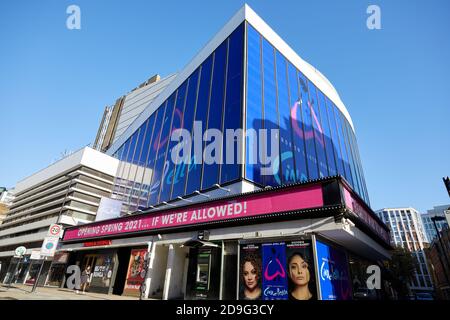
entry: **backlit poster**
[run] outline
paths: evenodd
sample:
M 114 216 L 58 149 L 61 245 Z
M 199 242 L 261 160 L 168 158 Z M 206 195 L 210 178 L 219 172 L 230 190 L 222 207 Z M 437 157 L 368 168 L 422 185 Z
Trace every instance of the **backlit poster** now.
M 145 264 L 145 256 L 147 252 L 147 249 L 135 249 L 131 251 L 131 254 L 128 268 L 127 277 L 124 289 L 124 294 L 128 295 L 139 296 L 140 294 L 140 289 L 142 282 L 143 284 L 145 274 L 144 270 Z
M 109 289 L 111 285 L 112 275 L 114 266 L 114 262 L 113 253 L 106 253 L 104 254 L 100 254 L 96 256 L 96 260 L 95 265 L 92 270 L 92 278 L 90 286 L 93 292 L 104 293 L 108 293 Z
M 253 300 L 262 299 L 262 269 L 261 244 L 248 244 L 246 245 L 242 245 L 240 251 L 240 276 L 239 299 L 248 300 Z
M 309 240 L 300 240 L 296 241 L 286 242 L 286 252 L 288 280 L 288 284 L 289 300 L 317 300 L 317 291 L 315 282 L 315 271 L 312 247 L 312 242 Z
M 262 265 L 263 279 L 262 284 L 263 293 L 262 300 L 286 300 L 288 297 L 286 261 L 285 244 L 283 241 L 278 243 L 266 243 L 262 244 L 262 251 L 263 261 Z
M 319 274 L 320 289 L 322 298 L 322 300 L 351 300 L 351 286 L 348 268 L 348 262 L 346 253 L 343 251 L 316 240 L 317 263 L 318 262 L 317 270 Z

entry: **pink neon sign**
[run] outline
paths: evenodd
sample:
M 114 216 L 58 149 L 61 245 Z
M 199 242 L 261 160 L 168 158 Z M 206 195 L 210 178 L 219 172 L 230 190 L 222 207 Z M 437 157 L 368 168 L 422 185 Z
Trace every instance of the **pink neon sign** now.
M 249 217 L 261 215 L 320 207 L 323 206 L 323 195 L 321 185 L 302 187 L 287 190 L 260 194 L 255 194 L 239 199 L 223 200 L 202 205 L 196 207 L 176 209 L 159 213 L 151 213 L 134 217 L 128 217 L 95 223 L 66 230 L 64 237 L 64 241 L 115 235 L 166 228 L 192 225 L 209 222 L 224 221 L 231 219 Z

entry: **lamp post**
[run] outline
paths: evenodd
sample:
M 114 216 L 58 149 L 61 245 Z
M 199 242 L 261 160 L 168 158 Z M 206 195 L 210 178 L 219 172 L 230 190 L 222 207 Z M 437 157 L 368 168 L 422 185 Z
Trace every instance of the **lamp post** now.
M 441 236 L 436 224 L 436 221 L 441 221 L 446 220 L 446 218 L 438 216 L 433 216 L 435 217 L 431 217 L 432 222 L 433 220 L 434 227 L 438 236 L 438 238 L 440 245 L 441 250 L 439 251 L 443 252 L 443 254 L 445 258 L 447 266 L 447 269 L 445 266 L 442 260 L 441 255 L 438 255 L 439 259 L 444 270 L 443 269 L 447 282 L 447 284 L 450 285 L 449 277 L 447 273 L 448 267 L 450 266 L 448 258 L 442 242 Z

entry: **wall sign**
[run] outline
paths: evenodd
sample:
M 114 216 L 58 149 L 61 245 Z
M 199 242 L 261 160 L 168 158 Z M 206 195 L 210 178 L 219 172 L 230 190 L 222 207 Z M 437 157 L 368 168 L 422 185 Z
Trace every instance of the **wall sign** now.
M 245 200 L 227 200 L 218 201 L 179 211 L 173 210 L 157 213 L 126 217 L 67 229 L 64 236 L 64 241 L 99 237 L 165 228 L 192 225 L 209 222 L 225 221 L 230 219 L 250 217 L 281 212 L 285 212 L 310 208 L 323 207 L 323 194 L 321 185 L 314 185 L 312 186 L 305 186 L 294 189 L 279 190 L 262 194 L 256 194 L 246 197 Z
M 241 244 L 240 248 L 239 299 L 246 300 L 313 300 L 317 299 L 317 291 L 315 283 L 315 270 L 311 240 L 295 240 L 293 241 L 287 241 L 249 244 Z

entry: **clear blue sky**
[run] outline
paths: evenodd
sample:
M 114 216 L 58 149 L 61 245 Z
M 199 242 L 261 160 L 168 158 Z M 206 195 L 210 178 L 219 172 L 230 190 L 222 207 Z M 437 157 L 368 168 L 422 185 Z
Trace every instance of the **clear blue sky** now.
M 98 0 L 46 1 L 8 1 L 0 1 L 0 125 L 1 131 L 0 186 L 12 187 L 19 180 L 48 165 L 66 150 L 75 150 L 93 141 L 105 106 L 113 104 L 114 100 L 157 72 L 163 76 L 182 69 L 245 2 L 239 0 L 169 1 L 102 1 Z M 304 59 L 324 73 L 338 90 L 352 117 L 355 126 L 372 207 L 412 206 L 422 211 L 437 205 L 450 203 L 442 181 L 443 175 L 450 175 L 450 80 L 450 2 L 445 0 L 387 1 L 376 0 L 318 1 L 248 0 L 248 4 Z M 66 9 L 71 3 L 81 7 L 81 30 L 67 30 L 66 25 Z M 368 30 L 366 26 L 367 8 L 370 4 L 380 5 L 382 30 Z

